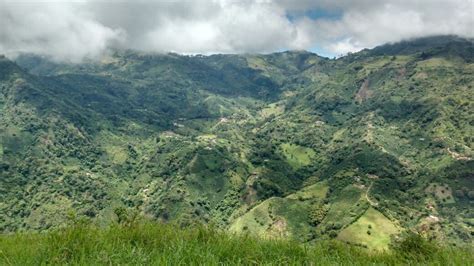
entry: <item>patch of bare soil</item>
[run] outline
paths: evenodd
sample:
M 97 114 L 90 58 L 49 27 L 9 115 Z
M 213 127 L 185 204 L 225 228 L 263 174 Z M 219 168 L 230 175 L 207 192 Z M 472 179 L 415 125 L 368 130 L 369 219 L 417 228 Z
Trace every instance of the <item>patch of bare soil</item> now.
M 374 182 L 372 182 L 368 188 L 365 194 L 365 197 L 367 201 L 371 206 L 376 207 L 378 206 L 378 203 L 373 201 L 369 198 L 369 194 L 370 190 L 372 187 Z
M 271 236 L 272 235 L 278 237 L 283 237 L 287 236 L 287 224 L 286 220 L 282 217 L 277 217 L 273 223 L 269 226 L 268 230 Z
M 366 79 L 361 86 L 355 97 L 355 99 L 359 104 L 371 97 L 373 93 L 374 92 L 370 90 L 369 85 L 369 81 L 370 80 Z
M 465 156 L 463 156 L 463 155 L 456 152 L 450 150 L 450 148 L 447 148 L 447 151 L 453 159 L 463 161 L 468 161 L 472 160 L 472 158 Z
M 255 182 L 258 178 L 258 174 L 256 173 L 252 173 L 246 182 L 246 193 L 242 198 L 245 203 L 249 205 L 252 205 L 257 199 L 257 192 L 253 186 Z
M 405 78 L 406 74 L 406 69 L 407 68 L 403 67 L 399 69 L 398 68 L 397 75 L 398 73 L 397 78 L 398 82 L 399 81 Z

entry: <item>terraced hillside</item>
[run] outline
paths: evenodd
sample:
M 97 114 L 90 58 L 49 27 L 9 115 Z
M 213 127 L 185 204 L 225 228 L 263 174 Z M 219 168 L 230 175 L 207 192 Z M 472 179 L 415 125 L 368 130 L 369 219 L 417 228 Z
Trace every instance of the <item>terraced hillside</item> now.
M 152 219 L 177 222 L 184 226 L 196 223 L 210 223 L 235 232 L 250 232 L 266 237 L 286 237 L 305 242 L 334 238 L 372 248 L 386 249 L 391 238 L 405 230 L 415 230 L 446 243 L 472 243 L 474 219 L 474 145 L 474 54 L 473 41 L 451 36 L 441 36 L 386 45 L 335 59 L 324 58 L 310 52 L 294 51 L 263 55 L 235 55 L 185 56 L 173 54 L 146 54 L 133 51 L 117 51 L 98 60 L 74 65 L 56 63 L 34 55 L 22 55 L 14 62 L 6 58 L 0 58 L 0 159 L 0 230 L 6 232 L 21 230 L 41 230 L 62 226 L 72 213 L 86 217 L 102 225 L 115 219 L 114 210 L 125 208 Z

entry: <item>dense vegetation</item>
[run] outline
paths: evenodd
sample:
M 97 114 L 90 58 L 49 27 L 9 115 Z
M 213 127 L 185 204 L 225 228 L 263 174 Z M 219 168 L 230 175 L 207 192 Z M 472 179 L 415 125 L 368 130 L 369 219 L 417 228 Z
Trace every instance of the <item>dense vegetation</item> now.
M 474 202 L 474 54 L 473 41 L 451 36 L 427 38 L 382 46 L 336 59 L 324 58 L 312 53 L 299 51 L 260 55 L 183 56 L 174 54 L 145 54 L 133 51 L 117 51 L 96 61 L 73 64 L 56 63 L 35 55 L 23 55 L 14 61 L 0 57 L 0 232 L 53 230 L 63 225 L 71 211 L 100 225 L 107 225 L 115 218 L 114 209 L 132 210 L 150 219 L 187 226 L 196 223 L 212 224 L 220 229 L 269 237 L 283 237 L 301 242 L 313 242 L 337 239 L 371 249 L 387 249 L 393 237 L 412 230 L 444 244 L 464 245 L 473 243 Z M 51 241 L 58 233 L 22 236 L 7 241 Z M 286 242 L 262 242 L 262 248 L 287 247 L 289 252 L 304 252 L 302 247 L 290 248 Z M 97 232 L 101 245 L 110 245 L 113 229 Z M 224 238 L 231 245 L 238 245 L 238 241 Z M 62 234 L 77 234 L 73 229 Z M 251 247 L 257 240 L 248 240 Z M 184 235 L 196 233 L 184 231 Z

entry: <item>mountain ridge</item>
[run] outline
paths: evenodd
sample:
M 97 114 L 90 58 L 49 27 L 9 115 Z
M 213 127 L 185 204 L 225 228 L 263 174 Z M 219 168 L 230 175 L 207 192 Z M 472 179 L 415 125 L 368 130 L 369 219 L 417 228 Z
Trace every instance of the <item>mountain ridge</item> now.
M 23 70 L 10 60 L 2 59 L 0 106 L 3 114 L 0 123 L 2 165 L 1 170 L 0 231 L 13 231 L 21 229 L 40 230 L 61 226 L 71 211 L 103 224 L 114 219 L 113 208 L 129 208 L 153 219 L 179 222 L 183 225 L 201 222 L 267 236 L 284 235 L 304 242 L 330 238 L 367 245 L 367 234 L 387 245 L 391 234 L 398 230 L 418 230 L 443 241 L 472 243 L 472 201 L 474 196 L 473 157 L 472 41 L 440 38 L 440 47 L 432 38 L 423 39 L 436 44 L 413 49 L 417 42 L 408 42 L 366 50 L 333 60 L 305 52 L 287 52 L 265 55 L 217 55 L 205 56 L 153 55 L 130 52 L 112 57 L 108 61 L 74 65 L 49 63 L 26 57 L 17 59 Z M 385 231 L 376 222 L 385 223 L 392 231 Z M 373 230 L 359 229 L 370 224 Z

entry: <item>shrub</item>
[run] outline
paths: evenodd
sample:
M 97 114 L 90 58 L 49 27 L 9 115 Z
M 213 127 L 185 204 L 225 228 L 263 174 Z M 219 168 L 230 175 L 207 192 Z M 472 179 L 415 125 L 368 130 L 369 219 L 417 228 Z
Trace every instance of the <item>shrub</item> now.
M 399 253 L 402 256 L 408 259 L 426 260 L 433 256 L 438 251 L 439 247 L 433 242 L 428 240 L 421 235 L 417 233 L 411 232 L 407 232 L 397 241 L 393 242 L 393 249 Z
M 325 205 L 320 204 L 316 204 L 313 208 L 309 214 L 310 222 L 313 226 L 316 226 L 320 224 L 321 222 L 325 217 L 328 211 L 328 207 Z

